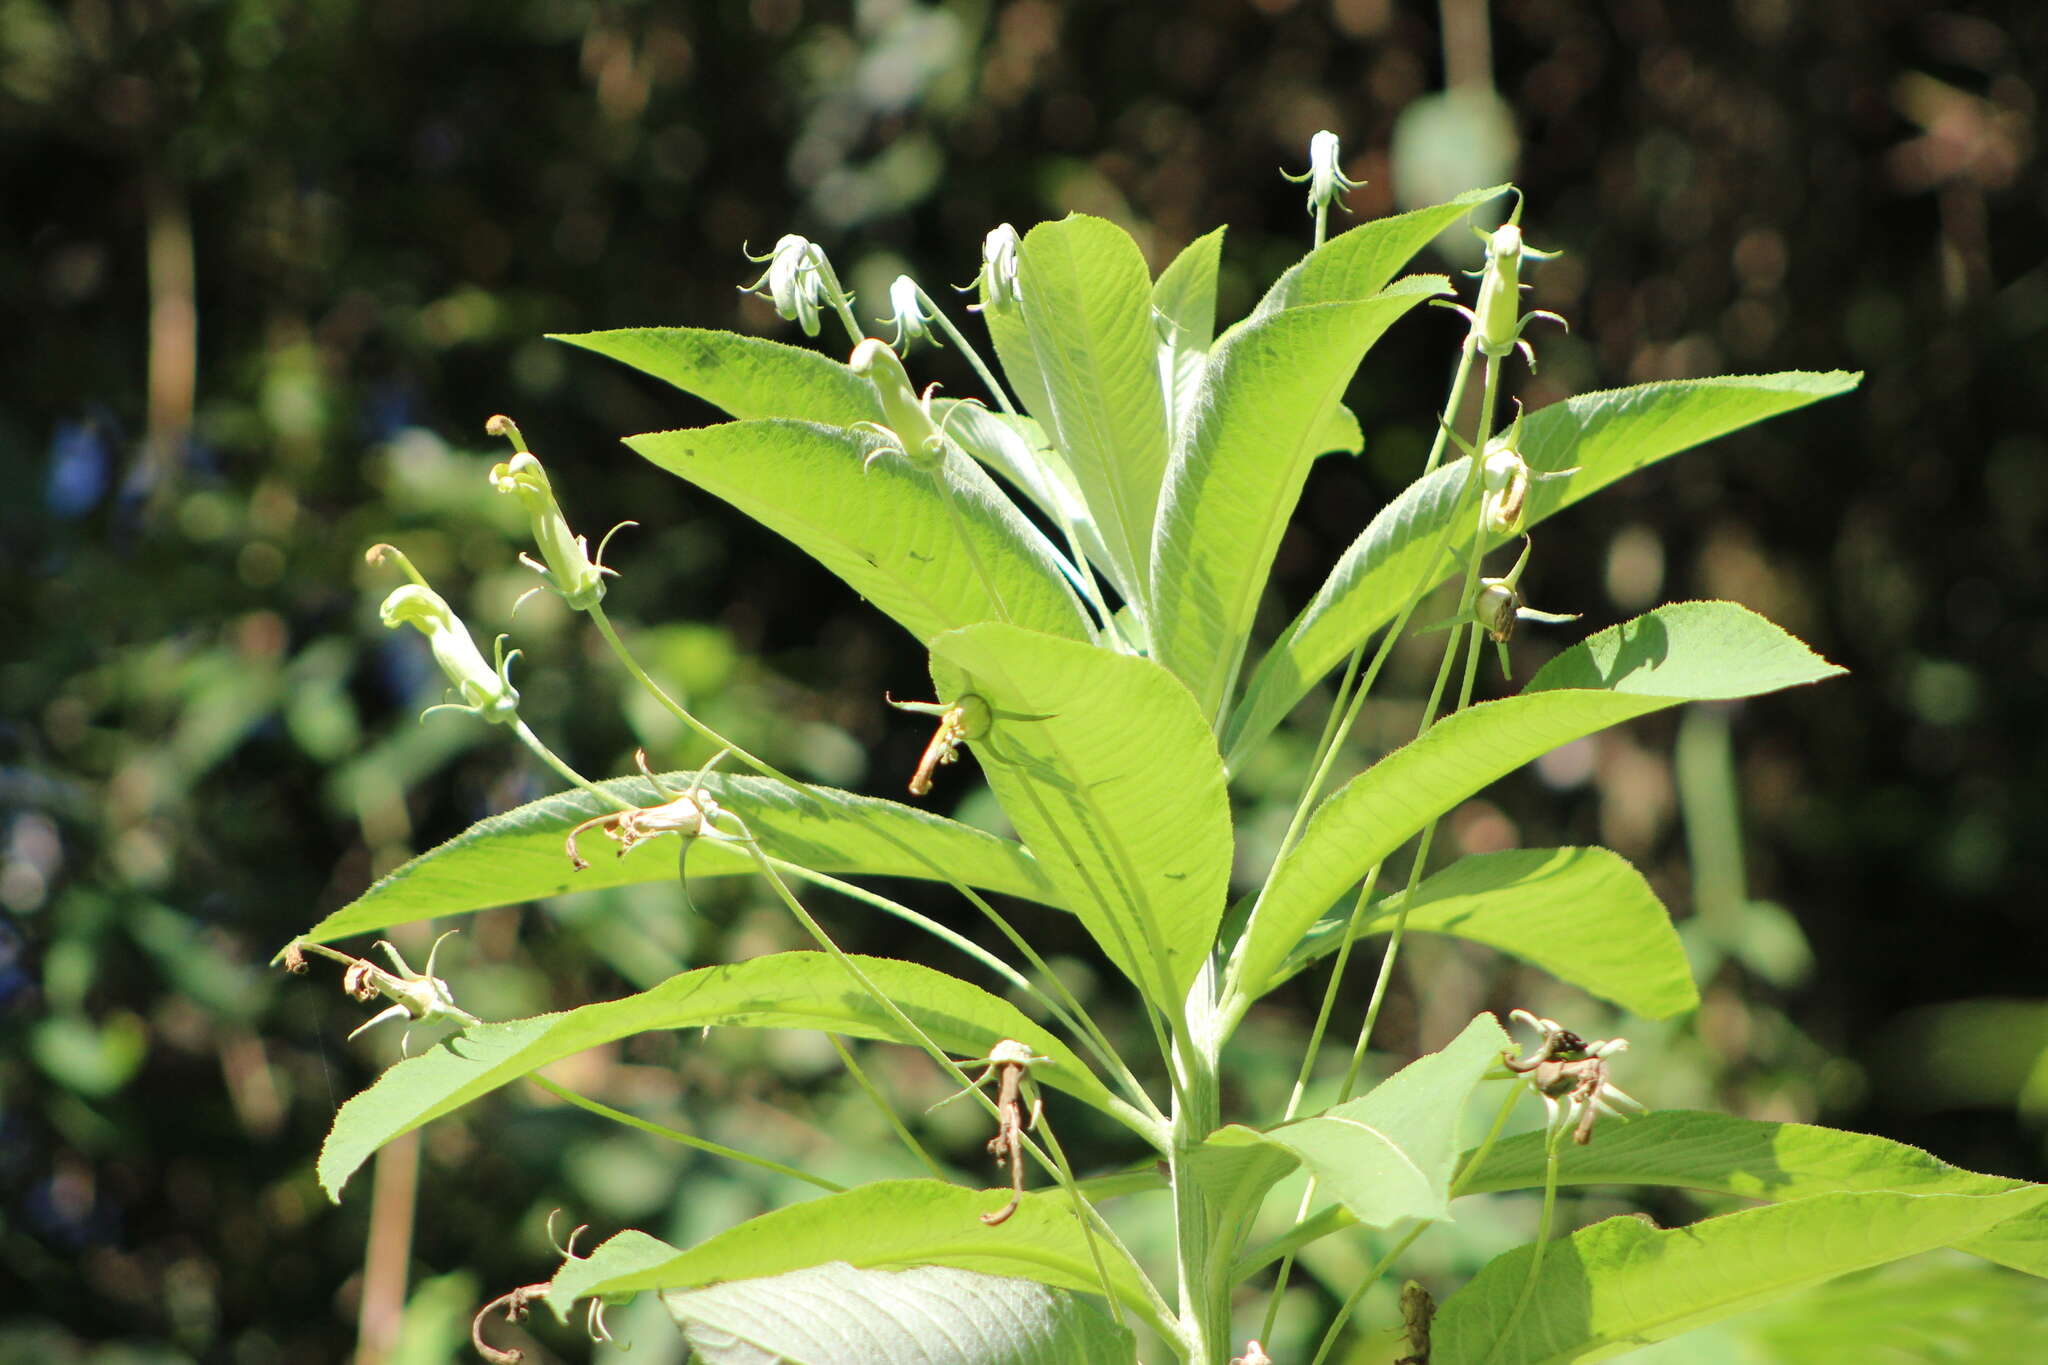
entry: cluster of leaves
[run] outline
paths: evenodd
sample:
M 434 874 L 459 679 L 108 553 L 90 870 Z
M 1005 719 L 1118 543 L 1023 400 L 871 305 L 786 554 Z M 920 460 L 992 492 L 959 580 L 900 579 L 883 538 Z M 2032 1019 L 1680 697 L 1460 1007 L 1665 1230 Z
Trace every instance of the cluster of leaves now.
M 1620 477 L 1715 436 L 1851 388 L 1854 376 L 1789 374 L 1653 384 L 1570 399 L 1496 429 L 1504 363 L 1520 346 L 1518 230 L 1496 232 L 1444 418 L 1444 434 L 1421 476 L 1365 527 L 1309 606 L 1254 659 L 1256 611 L 1312 461 L 1361 440 L 1340 396 L 1367 352 L 1405 312 L 1452 291 L 1443 277 L 1396 275 L 1416 252 L 1498 190 L 1358 227 L 1314 248 L 1234 327 L 1214 327 L 1221 230 L 1191 244 L 1154 280 L 1134 242 L 1110 222 L 1079 216 L 989 238 L 979 306 L 1011 393 L 987 375 L 999 411 L 914 393 L 897 355 L 861 334 L 823 254 L 798 238 L 780 243 L 761 285 L 811 333 L 835 310 L 857 343 L 852 361 L 724 332 L 655 328 L 567 337 L 717 404 L 733 422 L 630 438 L 632 449 L 778 532 L 843 579 L 929 649 L 939 728 L 913 791 L 962 746 L 972 750 L 1016 838 L 789 776 L 739 750 L 754 771 L 588 781 L 565 766 L 520 719 L 504 658 L 485 666 L 459 621 L 422 581 L 393 593 L 388 623 L 431 597 L 434 648 L 470 710 L 508 725 L 577 788 L 492 818 L 395 872 L 303 936 L 305 945 L 577 890 L 677 878 L 651 836 L 681 834 L 690 877 L 758 875 L 818 947 L 694 969 L 635 995 L 530 1019 L 471 1024 L 435 973 L 350 971 L 411 1019 L 459 1023 L 459 1035 L 391 1069 L 340 1111 L 319 1162 L 331 1195 L 384 1143 L 568 1055 L 653 1029 L 811 1029 L 919 1048 L 964 1090 L 981 1064 L 1004 1083 L 985 1103 L 1014 1183 L 983 1192 L 935 1178 L 872 1183 L 762 1215 L 688 1250 L 624 1232 L 529 1291 L 559 1313 L 657 1290 L 706 1361 L 1130 1361 L 1139 1323 L 1180 1360 L 1219 1365 L 1232 1353 L 1234 1291 L 1312 1242 L 1354 1225 L 1400 1233 L 1323 1338 L 1322 1360 L 1363 1292 L 1458 1198 L 1520 1188 L 1545 1192 L 1537 1241 L 1501 1255 L 1415 1328 L 1437 1365 L 1594 1358 L 1683 1333 L 1806 1285 L 1943 1246 L 2048 1274 L 2041 1187 L 1962 1172 L 1895 1144 L 1817 1129 L 1674 1111 L 1591 1132 L 1617 1042 L 1588 1044 L 1547 1020 L 1538 1056 L 1504 1069 L 1508 1038 L 1492 1014 L 1361 1094 L 1357 1075 L 1403 935 L 1419 931 L 1488 945 L 1649 1019 L 1685 1012 L 1698 998 L 1668 915 L 1633 868 L 1597 847 L 1462 857 L 1430 875 L 1429 844 L 1439 818 L 1505 773 L 1580 736 L 1687 701 L 1751 697 L 1839 672 L 1777 627 L 1732 603 L 1677 603 L 1596 633 L 1553 658 L 1511 697 L 1473 701 L 1483 645 L 1514 630 L 1517 576 L 1482 578 L 1484 557 Z M 1221 1054 L 1256 1000 L 1320 960 L 1380 934 L 1389 942 L 1340 1097 L 1317 1113 L 1302 1108 L 1330 1007 L 1304 1042 L 1302 1079 L 1284 1113 L 1225 1116 L 1218 1083 Z M 1236 881 L 1231 779 L 1299 702 L 1335 671 L 1343 682 L 1279 857 L 1248 885 Z M 1336 749 L 1411 615 L 1446 582 L 1457 591 L 1437 689 L 1417 739 L 1330 791 Z M 1157 1055 L 1121 1052 L 987 894 L 1070 914 L 1138 997 Z M 920 964 L 842 952 L 789 882 L 842 889 L 967 953 L 1009 996 Z M 1672 1185 L 1765 1203 L 1679 1230 L 1614 1218 L 1553 1241 L 1551 1210 L 1560 1185 Z M 602 578 L 548 493 L 532 506 L 547 577 L 686 725 L 718 738 L 645 676 L 601 609 Z M 851 878 L 908 877 L 952 885 L 996 926 L 1017 956 L 995 953 Z M 1056 1136 L 1063 1103 L 1088 1106 L 1150 1151 L 1138 1167 L 1077 1176 Z M 1130 1251 L 1101 1206 L 1161 1186 L 1171 1192 L 1175 1264 L 1165 1279 Z M 1322 1196 L 1275 1239 L 1250 1241 L 1253 1217 L 1281 1181 L 1301 1173 Z M 1513 1105 L 1532 1084 L 1553 1115 L 1542 1131 L 1497 1141 Z M 620 857 L 584 868 L 573 836 L 597 824 L 619 839 Z M 1482 1089 L 1501 1101 L 1487 1136 L 1468 1150 L 1464 1110 Z M 914 286 L 899 305 L 902 341 L 938 314 Z M 1484 367 L 1475 435 L 1457 437 L 1468 376 Z M 1382 866 L 1417 840 L 1404 887 L 1376 895 Z M 1026 1120 L 1022 1094 L 1042 1085 L 1059 1093 L 1049 1118 Z M 1059 1188 L 1023 1189 L 1026 1152 Z M 1463 680 L 1447 715 L 1435 717 L 1461 655 Z

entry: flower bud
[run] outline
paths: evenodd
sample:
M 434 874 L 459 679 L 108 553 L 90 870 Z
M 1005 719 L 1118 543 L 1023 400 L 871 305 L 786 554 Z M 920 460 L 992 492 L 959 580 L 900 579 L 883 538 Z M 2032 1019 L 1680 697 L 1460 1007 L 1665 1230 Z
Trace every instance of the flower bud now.
M 983 243 L 983 264 L 977 280 L 980 302 L 974 307 L 1000 311 L 1012 308 L 1022 302 L 1019 275 L 1021 239 L 1013 225 L 1003 223 L 988 233 Z
M 1531 478 L 1529 469 L 1519 452 L 1503 444 L 1496 444 L 1486 456 L 1482 466 L 1483 485 L 1481 513 L 1483 526 L 1491 534 L 1505 536 L 1515 534 L 1521 529 Z
M 426 586 L 408 583 L 394 590 L 383 602 L 379 616 L 388 629 L 409 623 L 426 636 L 437 663 L 463 699 L 463 704 L 488 721 L 508 724 L 516 719 L 519 696 L 506 675 L 506 660 L 494 670 L 481 656 L 467 630 L 443 598 Z
M 842 296 L 836 278 L 822 249 L 799 234 L 785 234 L 767 255 L 748 259 L 768 263 L 768 269 L 752 284 L 744 287 L 744 292 L 759 292 L 771 300 L 779 317 L 798 322 L 807 336 L 819 335 L 821 307 L 832 307 L 851 302 L 850 296 Z
M 605 591 L 604 576 L 613 572 L 591 561 L 586 538 L 572 535 L 554 495 L 547 474 L 538 459 L 526 450 L 492 468 L 489 479 L 494 490 L 517 497 L 529 515 L 533 538 L 546 564 L 542 565 L 523 553 L 520 559 L 536 569 L 573 609 L 584 610 L 602 600 Z
M 917 394 L 899 356 L 887 344 L 870 337 L 855 346 L 848 365 L 854 374 L 869 379 L 874 386 L 885 417 L 879 428 L 892 442 L 894 450 L 919 470 L 936 470 L 944 452 L 944 436 L 930 414 L 929 389 L 924 397 Z
M 1512 637 L 1521 607 L 1521 597 L 1514 584 L 1504 578 L 1482 578 L 1473 605 L 1474 617 L 1494 642 L 1504 643 Z
M 1338 203 L 1343 192 L 1360 187 L 1364 182 L 1351 180 L 1342 170 L 1340 162 L 1340 141 L 1336 133 L 1322 129 L 1313 135 L 1310 142 L 1310 170 L 1298 175 L 1281 170 L 1282 177 L 1294 183 L 1308 183 L 1307 210 L 1312 216 L 1332 203 Z
M 930 326 L 936 315 L 925 308 L 922 291 L 908 275 L 899 275 L 890 286 L 891 314 L 884 320 L 895 324 L 896 334 L 892 344 L 898 352 L 906 354 L 912 341 L 923 339 L 936 346 L 942 344 Z

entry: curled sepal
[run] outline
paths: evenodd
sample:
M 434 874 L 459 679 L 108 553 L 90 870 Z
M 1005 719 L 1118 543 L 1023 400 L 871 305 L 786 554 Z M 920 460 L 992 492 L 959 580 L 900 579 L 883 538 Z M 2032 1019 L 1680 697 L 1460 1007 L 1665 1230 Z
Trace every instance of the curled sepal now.
M 1619 1038 L 1588 1043 L 1553 1020 L 1538 1017 L 1523 1009 L 1512 1010 L 1510 1019 L 1533 1028 L 1540 1034 L 1538 1048 L 1526 1057 L 1517 1057 L 1512 1050 L 1503 1054 L 1502 1062 L 1509 1072 L 1522 1076 L 1544 1101 L 1552 1134 L 1571 1127 L 1576 1144 L 1589 1143 L 1596 1119 L 1602 1113 L 1624 1118 L 1623 1108 L 1641 1113 L 1646 1107 L 1610 1083 L 1607 1059 L 1629 1048 L 1626 1040 Z
M 412 1025 L 454 1024 L 459 1030 L 482 1022 L 478 1018 L 456 1005 L 449 984 L 434 972 L 440 945 L 457 930 L 446 931 L 433 942 L 424 971 L 414 972 L 391 942 L 379 939 L 374 946 L 385 951 L 396 971 L 387 971 L 366 958 L 357 958 L 317 943 L 294 943 L 286 952 L 288 970 L 303 970 L 303 952 L 311 951 L 345 964 L 343 988 L 352 998 L 367 1001 L 381 996 L 393 1003 L 348 1034 L 350 1041 L 378 1023 L 401 1019 L 410 1021 L 401 1041 L 401 1052 L 407 1050 Z
M 1433 630 L 1455 626 L 1469 620 L 1477 623 L 1496 644 L 1504 677 L 1512 677 L 1507 645 L 1520 621 L 1560 624 L 1580 619 L 1580 613 L 1553 613 L 1526 606 L 1519 590 L 1519 581 L 1528 563 L 1532 547 L 1530 539 L 1525 534 L 1522 552 L 1506 576 L 1479 578 L 1472 598 L 1460 614 L 1429 628 Z
M 779 317 L 798 322 L 807 336 L 818 335 L 822 308 L 851 307 L 853 297 L 842 288 L 822 248 L 798 234 L 785 234 L 767 254 L 760 256 L 747 255 L 749 260 L 768 263 L 765 272 L 751 284 L 742 287 L 742 292 L 759 293 L 770 299 Z
M 900 274 L 889 287 L 890 313 L 883 321 L 895 324 L 896 332 L 892 344 L 898 353 L 907 355 L 912 341 L 925 340 L 935 346 L 943 344 L 931 327 L 937 316 L 936 312 L 928 307 L 924 293 L 910 276 Z
M 1345 212 L 1349 212 L 1340 199 L 1344 192 L 1361 187 L 1366 182 L 1351 179 L 1343 172 L 1340 162 L 1340 140 L 1336 134 L 1328 130 L 1319 130 L 1310 139 L 1310 170 L 1296 175 L 1281 169 L 1282 178 L 1294 183 L 1308 183 L 1307 211 L 1312 215 L 1334 203 Z
M 602 600 L 605 592 L 604 577 L 616 573 L 591 557 L 586 538 L 572 533 L 556 499 L 544 466 L 525 446 L 516 426 L 508 418 L 492 417 L 485 427 L 492 434 L 509 436 L 517 451 L 510 460 L 496 464 L 490 472 L 490 485 L 498 492 L 516 497 L 527 511 L 534 540 L 544 563 L 522 552 L 519 559 L 530 567 L 575 610 L 584 610 Z M 615 526 L 605 541 L 620 528 Z
M 899 702 L 885 694 L 885 702 L 898 709 L 937 716 L 939 723 L 908 785 L 909 793 L 918 796 L 929 794 L 936 768 L 956 761 L 959 744 L 985 735 L 994 715 L 986 700 L 977 694 L 965 693 L 950 705 L 934 702 Z
M 1008 1167 L 1012 1196 L 1006 1205 L 978 1216 L 984 1225 L 995 1226 L 1007 1221 L 1019 1208 L 1024 1188 L 1022 1133 L 1038 1125 L 1043 1113 L 1043 1100 L 1029 1072 L 1034 1065 L 1052 1061 L 1018 1040 L 1004 1038 L 993 1047 L 987 1056 L 958 1063 L 962 1067 L 986 1064 L 984 1071 L 970 1083 L 968 1090 L 976 1089 L 993 1079 L 997 1082 L 996 1110 L 999 1130 L 985 1146 L 998 1164 Z M 967 1093 L 964 1089 L 934 1105 L 934 1109 Z
M 985 236 L 982 253 L 983 263 L 975 283 L 962 289 L 977 291 L 979 300 L 970 310 L 1003 312 L 1018 307 L 1022 298 L 1019 276 L 1021 237 L 1010 223 L 1002 223 Z
M 1521 334 L 1530 322 L 1538 318 L 1568 326 L 1560 315 L 1541 309 L 1522 315 L 1520 294 L 1528 287 L 1520 281 L 1519 273 L 1523 260 L 1549 260 L 1560 253 L 1540 250 L 1526 243 L 1518 222 L 1522 204 L 1519 196 L 1509 220 L 1489 233 L 1475 227 L 1474 232 L 1486 246 L 1486 262 L 1476 274 L 1480 281 L 1474 307 L 1444 303 L 1470 320 L 1472 345 L 1482 355 L 1499 359 L 1519 349 L 1534 371 L 1535 365 L 1533 350 Z
M 447 704 L 446 709 L 468 711 L 487 721 L 510 724 L 517 720 L 519 694 L 509 681 L 509 668 L 518 651 L 505 652 L 503 635 L 496 640 L 496 664 L 486 664 L 465 626 L 445 601 L 422 581 L 407 561 L 403 566 L 415 581 L 393 590 L 380 607 L 380 619 L 388 629 L 410 624 L 426 636 L 438 664 L 463 701 Z M 375 563 L 382 552 L 397 553 L 387 546 L 378 546 L 369 553 Z M 430 714 L 445 707 L 436 706 L 421 714 Z
M 864 468 L 886 455 L 896 455 L 921 471 L 932 474 L 942 466 L 947 440 L 943 423 L 932 416 L 933 396 L 938 384 L 929 385 L 921 395 L 915 389 L 898 354 L 882 341 L 867 337 L 853 349 L 848 368 L 873 384 L 884 414 L 883 423 L 859 422 L 854 428 L 880 436 L 886 442 L 867 456 Z M 957 406 L 948 413 L 948 420 L 961 409 Z
M 689 843 L 699 838 L 732 841 L 739 837 L 718 829 L 714 822 L 728 814 L 704 789 L 704 780 L 726 754 L 724 750 L 704 765 L 689 788 L 681 793 L 670 791 L 649 768 L 645 750 L 636 751 L 636 765 L 665 801 L 657 805 L 604 813 L 576 825 L 566 836 L 565 849 L 575 871 L 589 867 L 578 851 L 578 837 L 595 825 L 619 845 L 616 855 L 622 857 L 640 842 L 667 834 L 681 835 L 687 852 Z

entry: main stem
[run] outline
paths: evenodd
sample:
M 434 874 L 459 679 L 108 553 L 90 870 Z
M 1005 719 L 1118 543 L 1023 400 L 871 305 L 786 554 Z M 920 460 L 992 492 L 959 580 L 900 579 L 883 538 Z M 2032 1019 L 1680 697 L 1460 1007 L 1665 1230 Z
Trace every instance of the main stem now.
M 1169 1174 L 1174 1200 L 1182 1358 L 1189 1365 L 1224 1365 L 1231 1357 L 1230 1263 L 1235 1250 L 1234 1239 L 1224 1236 L 1204 1194 L 1191 1175 L 1190 1161 L 1205 1139 L 1221 1125 L 1215 1035 L 1207 1013 L 1180 1036 L 1172 1060 L 1181 1082 L 1174 1087 Z M 1194 991 L 1214 993 L 1211 974 L 1205 971 Z

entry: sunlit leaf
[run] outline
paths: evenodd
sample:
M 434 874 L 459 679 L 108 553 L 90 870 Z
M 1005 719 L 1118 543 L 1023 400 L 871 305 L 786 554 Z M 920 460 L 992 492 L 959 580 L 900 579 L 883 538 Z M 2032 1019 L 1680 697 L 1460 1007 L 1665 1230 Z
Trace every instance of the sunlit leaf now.
M 1235 988 L 1250 998 L 1269 990 L 1275 972 L 1324 911 L 1424 826 L 1510 771 L 1557 747 L 1608 726 L 1690 700 L 1732 699 L 1811 682 L 1842 672 L 1775 625 L 1733 603 L 1697 602 L 1669 605 L 1590 637 L 1550 661 L 1519 695 L 1470 707 L 1440 721 L 1419 739 L 1388 755 L 1324 801 L 1289 854 L 1276 866 L 1248 926 L 1230 977 Z
M 1399 891 L 1374 903 L 1360 927 L 1360 938 L 1390 932 L 1404 903 L 1408 908 L 1407 931 L 1440 934 L 1482 944 L 1538 965 L 1558 978 L 1645 1017 L 1662 1018 L 1697 1007 L 1699 998 L 1683 947 L 1666 910 L 1641 874 L 1611 850 L 1596 847 L 1517 850 L 1464 857 L 1418 884 L 1412 896 Z M 1277 979 L 1292 975 L 1339 947 L 1350 915 L 1347 910 L 1318 922 L 1290 954 Z
M 997 625 L 981 625 L 943 635 L 932 643 L 934 677 L 946 701 L 973 692 L 994 708 L 995 722 L 972 746 L 1005 812 L 1060 894 L 1109 957 L 1162 1009 L 1177 1013 L 1212 944 L 1227 892 L 1233 841 L 1228 799 L 1213 737 L 1183 684 L 1153 662 Z
M 626 444 L 651 462 L 723 499 L 803 549 L 922 641 L 951 627 L 994 618 L 1081 640 L 1092 633 L 1050 545 L 977 463 L 951 451 L 935 473 L 924 473 L 893 454 L 866 462 L 880 448 L 879 439 L 843 428 L 788 420 L 759 420 L 628 437 Z M 959 530 L 935 480 L 947 479 L 960 519 Z
M 1444 533 L 1470 466 L 1461 458 L 1411 485 L 1380 512 L 1345 552 L 1314 598 L 1261 660 L 1224 732 L 1223 746 L 1232 771 L 1313 686 L 1345 659 L 1353 647 L 1393 620 L 1414 592 L 1440 584 L 1460 569 L 1469 553 L 1471 531 L 1461 527 L 1446 544 Z M 1580 469 L 1568 479 L 1536 482 L 1530 493 L 1525 523 L 1532 526 L 1638 469 L 1724 434 L 1854 388 L 1861 375 L 1836 372 L 1738 376 L 1655 383 L 1579 396 L 1532 412 L 1524 423 L 1522 452 L 1533 471 Z

